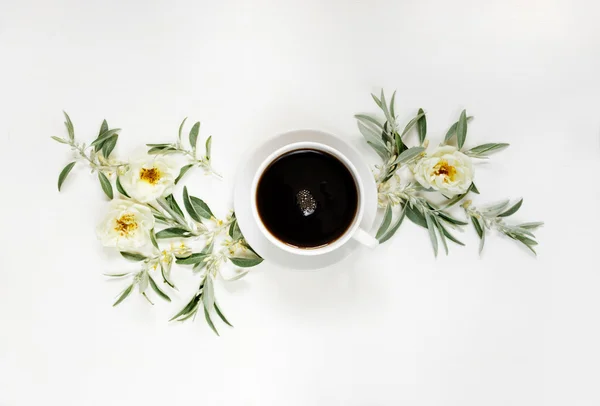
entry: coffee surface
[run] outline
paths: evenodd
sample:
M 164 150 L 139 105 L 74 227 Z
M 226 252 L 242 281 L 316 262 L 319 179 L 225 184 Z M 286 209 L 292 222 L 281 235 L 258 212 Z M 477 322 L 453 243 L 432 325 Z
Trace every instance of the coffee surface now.
M 272 162 L 263 173 L 258 183 L 256 201 L 259 215 L 263 223 L 272 235 L 286 244 L 302 248 L 314 248 L 324 246 L 335 241 L 345 233 L 352 224 L 357 212 L 358 202 L 358 192 L 354 178 L 348 168 L 334 156 L 322 151 L 310 149 L 299 149 L 284 154 Z

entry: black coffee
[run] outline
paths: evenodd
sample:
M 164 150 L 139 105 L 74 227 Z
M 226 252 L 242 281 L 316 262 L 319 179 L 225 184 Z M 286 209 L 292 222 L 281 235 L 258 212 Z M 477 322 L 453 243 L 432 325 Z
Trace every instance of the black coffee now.
M 352 224 L 357 212 L 358 200 L 358 192 L 354 178 L 348 168 L 334 156 L 321 151 L 309 149 L 300 149 L 283 154 L 271 163 L 263 173 L 258 183 L 256 201 L 259 215 L 266 228 L 279 240 L 290 245 L 303 248 L 316 248 L 333 242 L 345 233 Z

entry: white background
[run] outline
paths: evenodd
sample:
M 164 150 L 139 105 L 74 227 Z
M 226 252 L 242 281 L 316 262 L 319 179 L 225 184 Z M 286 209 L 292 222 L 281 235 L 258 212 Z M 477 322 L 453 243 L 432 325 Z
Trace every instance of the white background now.
M 600 149 L 600 5 L 594 0 L 410 1 L 87 1 L 0 1 L 0 161 L 2 184 L 0 233 L 0 405 L 167 405 L 599 405 L 600 367 L 598 232 Z M 55 190 L 58 173 L 70 159 L 69 150 L 48 137 L 65 134 L 61 109 L 70 112 L 79 139 L 92 140 L 103 118 L 123 130 L 116 152 L 122 157 L 141 151 L 143 143 L 171 141 L 183 116 L 202 121 L 201 137 L 213 134 L 214 165 L 225 175 L 224 183 L 197 174 L 186 184 L 223 216 L 230 206 L 233 177 L 245 150 L 277 133 L 296 128 L 318 128 L 344 136 L 374 164 L 378 159 L 361 140 L 352 114 L 376 111 L 369 93 L 380 89 L 397 90 L 397 110 L 405 121 L 421 106 L 428 112 L 429 137 L 436 143 L 465 107 L 474 117 L 466 143 L 511 142 L 511 147 L 475 170 L 482 204 L 506 197 L 526 199 L 515 220 L 547 222 L 539 234 L 539 258 L 500 235 L 490 236 L 482 258 L 477 255 L 477 237 L 470 227 L 461 237 L 468 247 L 451 246 L 451 254 L 434 259 L 426 231 L 406 221 L 395 238 L 372 253 L 362 249 L 340 264 L 318 272 L 298 273 L 264 263 L 241 282 L 217 285 L 217 297 L 235 329 L 222 328 L 219 339 L 198 319 L 195 323 L 169 324 L 167 320 L 194 290 L 193 279 L 183 267 L 173 275 L 182 288 L 171 305 L 160 301 L 152 308 L 137 294 L 115 309 L 110 306 L 124 282 L 106 281 L 102 274 L 136 267 L 99 246 L 94 230 L 107 204 L 95 177 L 82 167 L 75 168 L 60 194 Z

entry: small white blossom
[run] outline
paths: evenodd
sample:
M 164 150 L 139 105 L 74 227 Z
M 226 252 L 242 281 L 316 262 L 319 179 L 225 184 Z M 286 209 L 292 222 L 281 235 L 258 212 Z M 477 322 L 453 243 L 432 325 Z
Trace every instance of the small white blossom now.
M 158 198 L 163 197 L 171 193 L 174 185 L 174 181 L 177 176 L 177 170 L 172 162 L 167 158 L 161 156 L 157 156 L 141 161 L 135 162 L 130 164 L 129 169 L 121 178 L 121 182 L 126 192 L 133 198 L 141 202 L 150 202 Z
M 473 180 L 474 175 L 471 160 L 470 158 L 452 146 L 440 146 L 432 153 L 420 159 L 414 169 L 414 174 L 415 178 L 423 187 L 435 189 L 447 195 L 456 195 L 466 192 Z
M 154 226 L 154 218 L 149 208 L 143 205 L 126 200 L 115 199 L 110 202 L 108 213 L 103 221 L 97 227 L 97 235 L 104 246 L 111 247 L 115 247 L 122 251 L 136 251 L 145 246 L 150 240 L 149 232 Z

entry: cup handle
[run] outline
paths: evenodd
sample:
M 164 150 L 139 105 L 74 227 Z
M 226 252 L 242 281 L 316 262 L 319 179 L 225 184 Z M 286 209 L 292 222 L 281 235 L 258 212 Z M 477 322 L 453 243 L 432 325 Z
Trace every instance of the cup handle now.
M 360 243 L 372 249 L 379 245 L 379 241 L 361 228 L 358 228 L 351 237 Z

